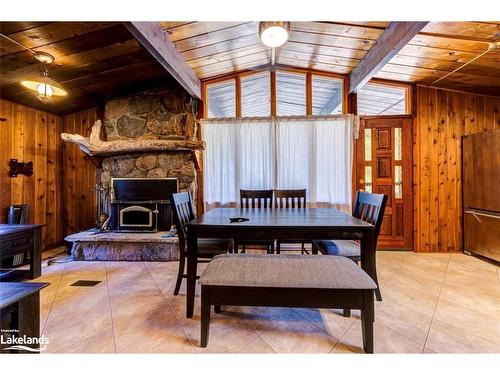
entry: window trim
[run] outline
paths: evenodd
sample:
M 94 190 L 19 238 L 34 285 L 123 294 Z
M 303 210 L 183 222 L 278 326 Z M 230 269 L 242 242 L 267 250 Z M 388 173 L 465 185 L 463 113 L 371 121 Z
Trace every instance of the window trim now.
M 293 73 L 305 74 L 306 78 L 306 116 L 312 115 L 312 76 L 321 76 L 330 78 L 334 78 L 342 80 L 343 93 L 342 104 L 342 114 L 347 114 L 347 100 L 348 76 L 341 74 L 302 68 L 286 67 L 278 67 L 274 70 L 270 71 L 270 87 L 271 109 L 271 117 L 276 117 L 277 110 L 276 99 L 276 71 L 278 70 Z M 208 85 L 234 79 L 236 83 L 236 95 L 235 99 L 236 107 L 236 118 L 241 118 L 241 78 L 250 75 L 269 70 L 268 68 L 261 68 L 263 69 L 248 70 L 236 72 L 210 79 L 202 80 L 202 99 L 203 105 L 202 118 L 208 118 L 207 91 Z

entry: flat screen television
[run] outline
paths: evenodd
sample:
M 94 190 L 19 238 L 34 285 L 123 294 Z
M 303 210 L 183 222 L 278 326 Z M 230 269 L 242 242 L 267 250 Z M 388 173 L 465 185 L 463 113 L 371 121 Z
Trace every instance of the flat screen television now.
M 122 201 L 145 201 L 168 200 L 170 199 L 170 195 L 178 192 L 178 178 L 113 178 L 111 179 L 113 191 L 112 199 Z

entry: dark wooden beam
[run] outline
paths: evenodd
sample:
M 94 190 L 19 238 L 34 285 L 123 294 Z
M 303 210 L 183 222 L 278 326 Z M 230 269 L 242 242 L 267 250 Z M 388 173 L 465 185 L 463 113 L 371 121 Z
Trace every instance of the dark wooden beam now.
M 364 57 L 353 70 L 350 75 L 350 86 L 349 93 L 357 92 L 361 88 L 409 42 L 419 31 L 423 29 L 428 22 L 391 22 L 384 32 L 380 36 L 372 47 L 368 51 Z
M 151 54 L 186 90 L 188 93 L 198 99 L 201 99 L 201 84 L 199 79 L 170 40 L 167 34 L 158 22 L 125 22 L 124 25 L 131 33 Z

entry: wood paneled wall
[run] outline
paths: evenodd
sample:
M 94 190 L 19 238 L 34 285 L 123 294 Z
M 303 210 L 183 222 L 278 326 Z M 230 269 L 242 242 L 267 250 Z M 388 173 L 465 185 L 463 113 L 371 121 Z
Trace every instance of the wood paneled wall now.
M 416 97 L 416 117 L 414 123 L 414 240 L 414 249 L 418 252 L 455 252 L 462 250 L 462 199 L 461 150 L 461 136 L 500 128 L 500 97 L 484 96 L 417 86 Z M 491 150 L 492 153 L 500 150 Z
M 24 203 L 30 205 L 30 223 L 46 224 L 42 231 L 42 242 L 44 250 L 61 243 L 63 223 L 61 219 L 62 213 L 62 161 L 61 157 L 62 141 L 59 135 L 62 129 L 62 117 L 8 101 L 0 99 L 0 117 L 4 119 L 0 124 L 0 212 L 0 222 L 7 222 L 7 205 Z M 14 178 L 8 177 L 8 162 L 12 157 L 21 162 L 33 161 L 35 171 L 31 177 L 20 175 Z
M 91 190 L 97 182 L 98 176 L 98 171 L 96 167 L 88 157 L 81 151 L 77 145 L 64 142 L 62 147 L 63 181 L 63 192 L 62 192 L 64 203 L 63 215 L 64 225 L 63 231 L 64 235 L 88 229 L 95 225 L 96 204 L 95 193 Z M 67 133 L 78 134 L 85 136 L 89 136 L 93 124 L 98 118 L 98 109 L 91 109 L 63 116 L 63 131 Z

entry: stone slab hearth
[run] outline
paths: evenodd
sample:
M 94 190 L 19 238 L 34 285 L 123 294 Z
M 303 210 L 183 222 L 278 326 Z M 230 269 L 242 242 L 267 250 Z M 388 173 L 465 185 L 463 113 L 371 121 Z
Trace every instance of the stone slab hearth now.
M 178 237 L 165 237 L 169 232 L 142 233 L 114 232 L 95 233 L 95 231 L 84 231 L 67 236 L 65 240 L 72 243 L 71 255 L 75 260 L 98 261 L 108 260 L 111 261 L 167 261 L 178 260 L 179 256 L 178 241 Z

